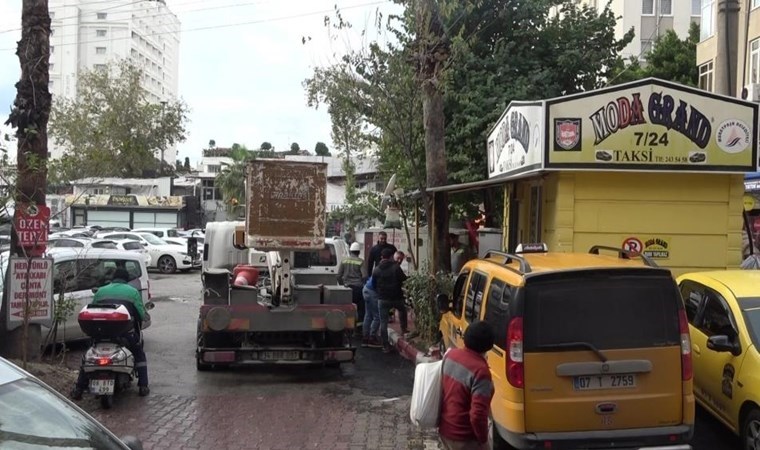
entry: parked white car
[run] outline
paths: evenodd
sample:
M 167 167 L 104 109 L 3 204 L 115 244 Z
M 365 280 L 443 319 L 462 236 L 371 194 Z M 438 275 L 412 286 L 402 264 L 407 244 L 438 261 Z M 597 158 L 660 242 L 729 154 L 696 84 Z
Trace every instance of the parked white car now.
M 117 245 L 113 240 L 84 238 L 80 237 L 58 236 L 49 236 L 47 244 L 48 248 L 89 248 L 112 249 L 117 249 Z
M 170 238 L 174 238 L 181 237 L 181 231 L 175 228 L 137 228 L 132 230 L 133 233 L 150 233 L 161 239 Z
M 142 243 L 134 240 L 126 239 L 114 241 L 117 248 L 121 250 L 132 251 L 143 255 L 145 262 L 147 267 L 150 267 L 152 263 L 152 258 L 149 251 L 145 247 Z
M 186 271 L 200 265 L 200 260 L 194 261 L 187 253 L 187 248 L 181 248 L 176 245 L 169 244 L 150 233 L 126 232 L 104 234 L 103 239 L 120 240 L 126 239 L 137 241 L 143 244 L 150 254 L 152 260 L 149 268 L 155 268 L 164 273 L 174 273 L 178 270 L 182 271 Z
M 55 342 L 65 342 L 87 338 L 80 328 L 77 319 L 77 314 L 87 304 L 91 303 L 94 296 L 93 289 L 109 284 L 117 267 L 126 268 L 130 275 L 129 284 L 140 290 L 144 303 L 150 299 L 148 272 L 143 257 L 135 252 L 107 249 L 85 248 L 60 248 L 48 248 L 48 255 L 54 259 L 53 282 L 55 300 L 58 301 L 59 294 L 63 292 L 64 298 L 73 301 L 73 307 L 65 318 L 58 326 Z M 9 261 L 9 253 L 0 254 L 0 289 L 4 288 L 5 275 Z M 146 317 L 144 328 L 150 327 L 150 319 Z M 43 326 L 43 337 L 48 333 L 50 328 Z
M 188 237 L 171 237 L 169 238 L 163 238 L 161 239 L 168 243 L 168 244 L 180 246 L 186 249 L 188 248 Z M 203 238 L 196 237 L 197 249 L 198 254 L 194 256 L 202 260 L 203 254 L 203 248 L 204 242 Z

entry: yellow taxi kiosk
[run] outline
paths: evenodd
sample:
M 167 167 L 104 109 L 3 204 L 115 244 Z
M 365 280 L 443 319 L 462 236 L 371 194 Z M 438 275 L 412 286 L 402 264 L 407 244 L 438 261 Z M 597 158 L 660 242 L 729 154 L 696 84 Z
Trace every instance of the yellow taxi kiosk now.
M 468 187 L 503 184 L 505 191 L 503 231 L 505 249 L 514 250 L 519 242 L 545 242 L 551 251 L 585 252 L 595 244 L 622 247 L 647 254 L 663 266 L 671 268 L 676 275 L 687 271 L 736 267 L 741 263 L 743 216 L 744 174 L 757 171 L 757 145 L 758 105 L 657 79 L 648 79 L 604 89 L 537 102 L 512 102 L 490 133 L 487 142 L 489 180 Z

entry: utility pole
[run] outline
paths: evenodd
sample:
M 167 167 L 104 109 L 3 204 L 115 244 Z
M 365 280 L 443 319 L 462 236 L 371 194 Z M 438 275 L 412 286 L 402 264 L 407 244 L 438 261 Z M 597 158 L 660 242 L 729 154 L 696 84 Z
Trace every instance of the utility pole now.
M 423 94 L 423 119 L 425 134 L 426 174 L 426 187 L 430 188 L 444 185 L 448 182 L 445 146 L 445 123 L 442 82 L 441 77 L 445 64 L 450 55 L 450 44 L 446 36 L 436 0 L 418 0 L 414 2 L 417 27 L 417 79 Z M 448 196 L 445 192 L 425 194 L 428 220 L 430 250 L 429 259 L 431 263 L 430 269 L 434 275 L 438 271 L 451 269 L 450 254 L 448 246 L 449 211 Z
M 52 98 L 48 88 L 51 21 L 48 8 L 48 0 L 22 0 L 21 35 L 17 49 L 21 70 L 20 82 L 16 83 L 17 93 L 11 113 L 6 123 L 15 128 L 18 140 L 16 188 L 14 198 L 17 214 L 21 203 L 44 206 L 46 202 L 48 145 L 47 128 Z M 0 340 L 5 343 L 4 353 L 11 357 L 35 357 L 39 355 L 41 340 L 41 328 L 39 324 L 28 324 L 28 312 L 25 316 L 23 327 L 7 332 L 6 328 L 9 300 L 7 296 L 9 284 L 5 283 L 3 310 L 0 316 L 0 329 L 6 336 Z M 19 238 L 14 226 L 11 236 L 11 248 L 13 253 L 19 256 L 26 256 L 26 251 L 19 246 Z

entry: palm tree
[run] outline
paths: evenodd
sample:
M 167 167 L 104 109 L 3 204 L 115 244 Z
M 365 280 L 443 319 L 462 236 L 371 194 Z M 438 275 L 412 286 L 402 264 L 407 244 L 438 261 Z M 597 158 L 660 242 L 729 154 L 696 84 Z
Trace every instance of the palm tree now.
M 216 177 L 215 184 L 221 192 L 229 214 L 236 217 L 243 215 L 245 209 L 244 206 L 246 195 L 245 190 L 246 168 L 247 164 L 250 160 L 254 159 L 254 155 L 244 145 L 233 144 L 230 156 L 232 162 L 228 164 L 223 163 L 224 167 L 219 175 Z

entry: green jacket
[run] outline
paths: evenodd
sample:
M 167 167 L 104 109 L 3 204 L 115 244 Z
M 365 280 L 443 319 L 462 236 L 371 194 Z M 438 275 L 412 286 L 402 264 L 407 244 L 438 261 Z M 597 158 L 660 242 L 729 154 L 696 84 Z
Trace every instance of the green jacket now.
M 114 279 L 110 284 L 100 287 L 96 292 L 92 303 L 98 303 L 109 299 L 128 300 L 133 303 L 142 321 L 145 317 L 145 309 L 140 292 L 132 286 L 122 280 Z

